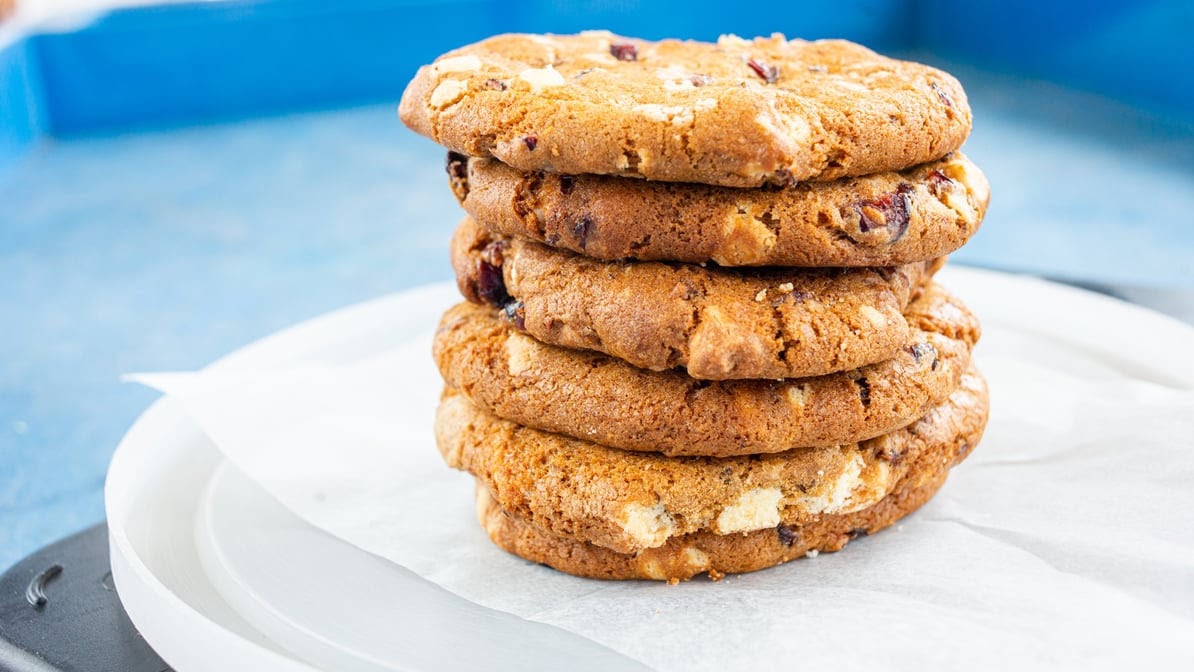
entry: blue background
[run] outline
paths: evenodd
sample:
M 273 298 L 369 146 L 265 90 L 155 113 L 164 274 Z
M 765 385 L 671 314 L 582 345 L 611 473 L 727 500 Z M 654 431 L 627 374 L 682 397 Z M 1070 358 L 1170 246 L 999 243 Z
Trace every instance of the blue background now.
M 278 328 L 346 304 L 450 276 L 445 248 L 460 213 L 442 175 L 442 150 L 402 129 L 393 108 L 414 69 L 451 47 L 508 30 L 569 32 L 598 26 L 645 37 L 675 36 L 711 39 L 724 32 L 850 38 L 882 51 L 942 64 L 961 78 L 971 96 L 977 125 L 966 151 L 989 173 L 995 197 L 985 228 L 956 260 L 1091 282 L 1194 289 L 1194 49 L 1194 2 L 1079 3 L 846 0 L 833 3 L 722 3 L 414 1 L 272 1 L 169 6 L 117 12 L 69 33 L 39 33 L 0 51 L 0 569 L 37 547 L 102 518 L 102 483 L 108 460 L 122 433 L 156 395 L 118 380 L 127 371 L 192 369 Z

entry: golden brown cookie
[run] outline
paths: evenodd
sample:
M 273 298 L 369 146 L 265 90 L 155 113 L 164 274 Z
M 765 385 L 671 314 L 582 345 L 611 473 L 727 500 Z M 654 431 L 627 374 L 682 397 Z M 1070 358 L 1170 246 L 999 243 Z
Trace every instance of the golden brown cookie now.
M 818 520 L 824 515 L 858 512 L 882 500 L 923 456 L 948 454 L 980 433 L 987 416 L 985 383 L 973 371 L 949 399 L 910 426 L 861 443 L 732 458 L 668 457 L 655 453 L 633 453 L 514 424 L 481 410 L 453 390 L 446 390 L 436 417 L 437 444 L 448 465 L 473 473 L 506 511 L 546 531 L 627 554 L 664 545 L 669 539 L 703 531 L 719 535 L 751 532 L 783 525 L 798 527 Z
M 958 152 L 944 159 L 901 171 L 799 185 L 779 190 L 741 189 L 693 184 L 667 184 L 600 176 L 521 172 L 497 161 L 449 155 L 448 169 L 454 193 L 472 217 L 497 234 L 528 238 L 602 260 L 630 259 L 717 263 L 724 266 L 858 267 L 906 264 L 944 256 L 961 247 L 979 228 L 989 201 L 989 185 L 979 169 Z
M 484 409 L 517 423 L 625 449 L 679 455 L 724 456 L 778 452 L 797 447 L 837 445 L 873 437 L 903 426 L 946 398 L 958 385 L 979 334 L 979 324 L 964 306 L 935 284 L 909 305 L 905 318 L 913 329 L 910 341 L 891 360 L 841 373 L 804 379 L 709 381 L 694 380 L 680 371 L 651 372 L 606 355 L 546 345 L 516 330 L 493 309 L 463 302 L 445 313 L 434 340 L 433 353 L 444 380 Z
M 787 40 L 779 35 L 751 40 L 726 35 L 715 43 L 669 40 L 649 42 L 596 31 L 573 35 L 501 35 L 451 51 L 420 70 L 404 92 L 398 113 L 409 128 L 461 154 L 496 158 L 521 170 L 634 176 L 653 180 L 706 183 L 735 187 L 790 184 L 901 169 L 941 158 L 961 145 L 971 129 L 971 114 L 963 89 L 954 77 L 929 66 L 886 58 L 851 42 Z
M 452 260 L 461 292 L 471 301 L 497 306 L 515 327 L 546 343 L 603 352 L 656 372 L 681 366 L 691 377 L 710 380 L 807 377 L 842 371 L 890 359 L 909 342 L 909 329 L 902 312 L 945 260 L 887 268 L 843 270 L 743 269 L 730 270 L 686 264 L 599 261 L 522 239 L 496 238 L 467 218 L 452 239 Z

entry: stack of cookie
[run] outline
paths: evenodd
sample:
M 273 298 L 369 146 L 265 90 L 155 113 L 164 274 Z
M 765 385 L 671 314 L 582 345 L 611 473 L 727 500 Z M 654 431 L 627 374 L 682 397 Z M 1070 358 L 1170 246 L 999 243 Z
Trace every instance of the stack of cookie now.
M 927 66 L 888 59 L 850 42 L 724 37 L 715 43 L 634 40 L 594 31 L 573 36 L 505 35 L 453 51 L 421 69 L 403 96 L 399 114 L 410 128 L 448 147 L 450 185 L 468 214 L 452 241 L 452 260 L 465 301 L 444 314 L 433 352 L 446 384 L 436 421 L 437 441 L 448 464 L 476 475 L 478 515 L 494 543 L 522 557 L 582 576 L 671 580 L 753 570 L 843 547 L 850 539 L 884 528 L 927 501 L 980 439 L 987 417 L 986 385 L 969 361 L 980 327 L 962 303 L 932 281 L 944 258 L 977 231 L 989 192 L 981 172 L 957 151 L 972 125 L 965 95 L 955 78 Z

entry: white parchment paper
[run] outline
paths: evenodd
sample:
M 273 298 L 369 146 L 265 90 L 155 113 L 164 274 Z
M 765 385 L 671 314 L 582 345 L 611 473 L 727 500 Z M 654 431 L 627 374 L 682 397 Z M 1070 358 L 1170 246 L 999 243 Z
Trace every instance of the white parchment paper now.
M 1165 669 L 1194 669 L 1194 393 L 1178 379 L 1133 365 L 1147 350 L 1118 358 L 1066 340 L 1062 329 L 1046 333 L 1007 317 L 987 322 L 977 361 L 990 380 L 993 412 L 985 439 L 932 502 L 894 528 L 850 544 L 845 550 L 714 583 L 701 579 L 673 586 L 644 582 L 601 582 L 575 578 L 517 559 L 491 545 L 475 521 L 471 478 L 442 465 L 430 427 L 441 383 L 430 359 L 430 332 L 350 363 L 260 370 L 138 375 L 134 378 L 178 398 L 228 458 L 299 517 L 363 549 L 394 561 L 470 600 L 576 632 L 662 670 L 776 669 L 831 665 L 841 668 L 1087 669 L 1160 664 Z

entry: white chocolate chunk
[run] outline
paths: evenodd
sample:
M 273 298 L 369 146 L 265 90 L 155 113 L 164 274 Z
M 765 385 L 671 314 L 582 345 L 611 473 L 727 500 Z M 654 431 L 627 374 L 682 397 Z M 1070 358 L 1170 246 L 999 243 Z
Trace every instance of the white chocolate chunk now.
M 658 561 L 657 559 L 651 558 L 639 566 L 644 575 L 651 579 L 658 580 L 666 580 L 669 578 Z
M 694 114 L 691 110 L 681 106 L 669 106 L 658 104 L 639 104 L 632 109 L 636 112 L 654 121 L 667 122 L 679 126 L 684 126 L 693 122 Z
M 810 128 L 804 120 L 792 115 L 781 115 L 772 104 L 770 113 L 762 112 L 756 116 L 755 121 L 763 128 L 776 138 L 788 143 L 798 144 L 806 142 L 810 136 Z
M 877 328 L 882 328 L 887 326 L 887 319 L 881 312 L 869 305 L 864 305 L 860 307 L 860 312 L 864 318 Z
M 577 60 L 582 60 L 591 63 L 596 63 L 608 65 L 612 65 L 617 63 L 618 59 L 608 52 L 591 52 L 587 53 L 579 54 L 576 57 Z
M 768 488 L 755 488 L 742 494 L 736 502 L 722 510 L 716 521 L 718 534 L 727 534 L 735 532 L 744 532 L 774 527 L 781 523 L 779 504 L 783 494 L 779 488 L 770 487 Z
M 865 85 L 842 78 L 832 78 L 832 83 L 842 88 L 853 92 L 864 93 L 869 93 L 870 89 Z
M 462 81 L 451 79 L 446 79 L 439 84 L 432 92 L 429 98 L 429 102 L 432 107 L 439 108 L 443 108 L 455 103 L 459 100 L 467 89 L 467 85 Z
M 807 385 L 799 384 L 792 384 L 787 389 L 787 395 L 790 405 L 796 408 L 802 408 L 806 405 L 810 391 Z
M 684 550 L 685 561 L 691 571 L 701 571 L 709 568 L 710 560 L 707 554 L 695 547 L 691 546 L 687 546 Z
M 530 84 L 532 91 L 538 91 L 545 87 L 564 86 L 566 82 L 562 75 L 550 65 L 544 68 L 539 68 L 527 69 L 520 72 L 518 77 Z
M 442 59 L 432 64 L 432 72 L 437 78 L 447 73 L 464 72 L 469 72 L 479 70 L 482 66 L 482 62 L 478 57 L 471 55 L 458 56 Z
M 530 338 L 520 333 L 513 332 L 506 338 L 505 347 L 507 355 L 509 374 L 514 375 L 520 375 L 534 366 L 533 345 Z
M 749 213 L 739 213 L 735 211 L 726 216 L 722 225 L 723 244 L 713 257 L 715 262 L 725 265 L 744 265 L 756 262 L 758 258 L 772 248 L 777 243 L 777 235 L 758 218 Z
M 647 547 L 656 547 L 662 544 L 675 533 L 676 527 L 675 521 L 668 513 L 662 503 L 649 506 L 637 503 L 630 503 L 623 508 L 621 525 L 623 530 L 638 544 Z
M 658 104 L 641 104 L 634 107 L 633 111 L 656 121 L 666 122 L 672 114 L 682 109 L 677 107 L 671 107 Z
M 751 42 L 743 38 L 733 34 L 724 34 L 719 36 L 717 41 L 717 45 L 722 47 L 745 48 L 751 46 Z
M 852 499 L 855 492 L 863 483 L 861 477 L 864 460 L 857 454 L 851 454 L 849 462 L 838 477 L 833 482 L 823 485 L 816 494 L 808 494 L 801 497 L 798 501 L 808 513 L 838 513 L 854 509 L 849 507 L 854 503 Z

